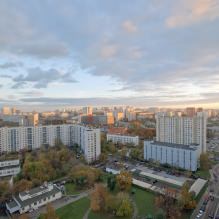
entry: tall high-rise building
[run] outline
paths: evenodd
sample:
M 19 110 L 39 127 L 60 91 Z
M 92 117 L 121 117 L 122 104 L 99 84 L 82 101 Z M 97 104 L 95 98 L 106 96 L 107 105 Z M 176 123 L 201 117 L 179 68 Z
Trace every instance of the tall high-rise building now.
M 157 113 L 156 116 L 156 141 L 161 142 L 180 144 L 187 145 L 193 144 L 197 144 L 200 145 L 200 152 L 198 153 L 206 152 L 206 132 L 207 118 L 207 114 L 204 112 L 199 112 L 193 116 L 178 116 L 168 113 Z
M 83 107 L 82 112 L 83 110 L 83 115 L 92 115 L 93 113 L 92 107 L 88 106 L 89 107 Z

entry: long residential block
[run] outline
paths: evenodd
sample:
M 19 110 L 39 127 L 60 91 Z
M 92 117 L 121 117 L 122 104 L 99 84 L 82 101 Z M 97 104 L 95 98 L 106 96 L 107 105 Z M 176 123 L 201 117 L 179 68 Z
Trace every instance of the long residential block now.
M 84 153 L 86 159 L 88 163 L 92 162 L 98 159 L 101 152 L 100 141 L 100 129 L 92 128 L 86 126 L 76 125 L 70 125 L 66 124 L 64 125 L 54 125 L 42 126 L 20 127 L 12 127 L 10 128 L 6 127 L 0 128 L 0 153 L 7 152 L 17 152 L 25 149 L 28 150 L 33 150 L 39 148 L 44 145 L 54 146 L 57 140 L 60 140 L 64 145 L 68 146 L 72 146 L 77 143 L 81 148 Z
M 192 171 L 196 171 L 198 167 L 199 149 L 200 145 L 194 144 L 188 145 L 176 144 L 152 141 L 144 141 L 144 159 L 146 160 L 158 162 L 162 164 L 168 164 L 176 167 L 181 168 Z

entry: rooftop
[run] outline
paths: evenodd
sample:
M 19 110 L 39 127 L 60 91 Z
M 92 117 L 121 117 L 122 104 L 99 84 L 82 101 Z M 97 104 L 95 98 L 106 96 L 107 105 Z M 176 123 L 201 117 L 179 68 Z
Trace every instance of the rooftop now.
M 150 143 L 153 145 L 157 145 L 169 147 L 176 148 L 184 149 L 188 150 L 192 150 L 194 151 L 198 149 L 197 146 L 200 146 L 197 144 L 192 144 L 188 145 L 180 144 L 170 143 L 164 142 L 154 141 Z

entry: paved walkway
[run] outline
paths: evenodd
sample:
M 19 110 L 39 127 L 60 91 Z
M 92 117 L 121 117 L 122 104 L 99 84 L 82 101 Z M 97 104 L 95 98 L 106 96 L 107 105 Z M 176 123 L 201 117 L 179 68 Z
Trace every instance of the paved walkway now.
M 133 214 L 132 219 L 136 219 L 138 216 L 138 209 L 136 204 L 134 200 L 132 198 L 133 208 Z
M 88 196 L 90 191 L 88 191 L 77 195 L 67 196 L 63 196 L 62 198 L 51 203 L 54 208 L 57 209 L 76 201 L 84 197 Z M 46 206 L 44 206 L 40 208 L 39 209 L 34 211 L 30 213 L 29 212 L 29 217 L 32 219 L 37 219 L 40 215 L 41 214 L 46 212 Z
M 83 219 L 88 219 L 89 214 L 91 210 L 90 207 L 86 212 L 83 217 Z

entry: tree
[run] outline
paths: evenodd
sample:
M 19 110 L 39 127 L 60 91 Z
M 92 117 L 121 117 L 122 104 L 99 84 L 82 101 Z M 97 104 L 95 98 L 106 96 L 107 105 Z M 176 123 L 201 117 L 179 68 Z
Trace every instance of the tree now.
M 105 153 L 101 153 L 99 158 L 100 162 L 106 162 L 107 160 L 107 155 Z
M 200 156 L 200 169 L 203 170 L 209 170 L 210 168 L 210 162 L 209 157 L 207 153 L 202 153 Z
M 105 209 L 106 202 L 108 194 L 107 190 L 106 189 L 103 185 L 99 184 L 97 184 L 96 183 L 95 188 L 92 194 L 91 195 L 91 204 L 90 206 L 93 211 L 100 211 Z
M 14 193 L 18 193 L 23 191 L 30 190 L 32 187 L 32 182 L 25 179 L 23 179 L 15 183 L 14 187 L 13 189 Z
M 19 216 L 18 216 L 18 219 L 29 219 L 31 218 L 27 215 L 29 214 L 23 214 Z M 15 217 L 16 218 L 17 218 L 17 216 Z
M 120 190 L 123 191 L 127 191 L 131 188 L 132 182 L 132 177 L 130 173 L 126 171 L 122 171 L 121 173 L 116 176 L 116 181 L 118 185 Z
M 130 199 L 127 197 L 123 197 L 120 204 L 117 209 L 116 214 L 116 216 L 123 217 L 131 216 L 132 212 L 132 205 Z
M 9 192 L 10 188 L 9 190 L 9 185 L 7 181 L 0 181 L 0 202 L 3 202 L 6 198 L 7 200 L 7 198 L 10 194 L 10 190 Z
M 162 209 L 165 214 L 165 218 L 171 219 L 175 219 L 180 217 L 181 213 L 180 214 L 180 209 L 179 209 L 173 196 L 176 196 L 170 190 L 166 189 L 165 194 L 157 197 L 155 199 L 155 205 L 158 209 Z
M 42 218 L 45 219 L 59 219 L 59 218 L 56 214 L 55 210 L 51 204 L 47 204 L 46 208 L 47 212 L 44 214 L 43 214 Z
M 142 152 L 137 148 L 133 148 L 131 151 L 130 155 L 132 159 L 140 159 L 141 157 Z
M 195 194 L 194 196 L 193 192 L 189 192 L 189 185 L 186 183 L 185 182 L 181 189 L 180 197 L 179 202 L 182 208 L 188 210 L 194 209 L 196 207 Z
M 111 190 L 109 191 L 113 191 L 115 188 L 116 184 L 116 180 L 114 175 L 110 175 L 109 177 L 108 175 L 107 182 L 107 187 Z
M 86 186 L 90 187 L 94 185 L 94 183 L 100 180 L 102 173 L 102 171 L 98 169 L 92 168 L 88 166 L 82 165 L 78 165 L 74 167 L 73 167 L 69 174 L 70 181 L 71 179 L 77 186 L 82 187 Z

